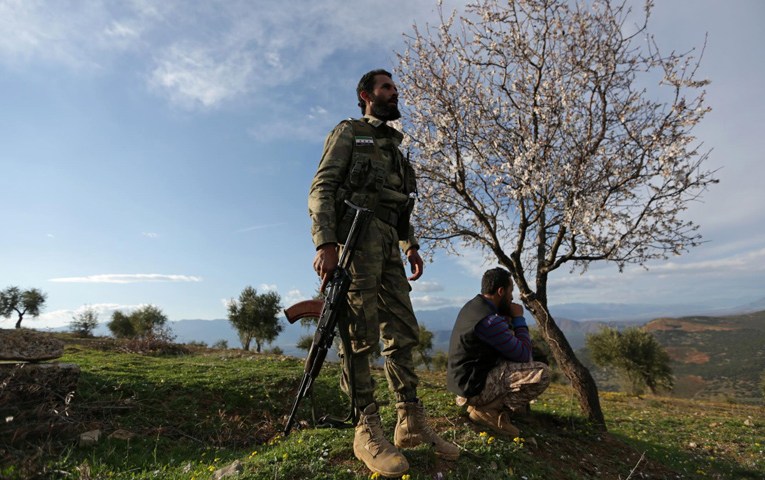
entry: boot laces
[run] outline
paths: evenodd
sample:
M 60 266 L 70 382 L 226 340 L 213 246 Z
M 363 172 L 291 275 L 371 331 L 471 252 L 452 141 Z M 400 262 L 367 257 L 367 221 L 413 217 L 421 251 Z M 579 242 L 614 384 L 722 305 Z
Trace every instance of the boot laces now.
M 381 418 L 378 412 L 374 414 L 366 415 L 362 415 L 362 422 L 370 437 L 368 442 L 380 445 L 384 439 L 384 434 L 382 428 Z

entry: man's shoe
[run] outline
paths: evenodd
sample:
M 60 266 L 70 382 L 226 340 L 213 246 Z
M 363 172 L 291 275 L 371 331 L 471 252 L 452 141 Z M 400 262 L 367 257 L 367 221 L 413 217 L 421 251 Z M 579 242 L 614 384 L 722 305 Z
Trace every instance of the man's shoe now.
M 365 464 L 369 470 L 386 477 L 399 477 L 408 471 L 409 465 L 406 459 L 384 436 L 377 405 L 373 402 L 364 409 L 356 427 L 353 448 L 355 456 Z
M 509 412 L 498 409 L 484 409 L 470 406 L 468 410 L 470 420 L 481 425 L 489 428 L 496 433 L 507 435 L 513 438 L 519 436 L 520 432 L 510 421 L 510 416 Z
M 412 448 L 424 443 L 434 447 L 436 455 L 446 460 L 456 460 L 459 456 L 459 448 L 455 445 L 440 438 L 431 428 L 428 424 L 426 415 L 423 404 L 418 400 L 414 402 L 400 402 L 396 404 L 398 419 L 394 435 L 394 442 L 396 447 L 401 448 Z

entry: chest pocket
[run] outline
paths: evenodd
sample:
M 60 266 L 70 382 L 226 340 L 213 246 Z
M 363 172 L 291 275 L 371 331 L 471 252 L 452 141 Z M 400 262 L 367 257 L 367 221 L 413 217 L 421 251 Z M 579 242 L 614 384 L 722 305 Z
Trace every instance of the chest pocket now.
M 348 120 L 353 129 L 353 144 L 352 157 L 348 174 L 345 181 L 339 188 L 336 196 L 337 230 L 337 237 L 342 243 L 347 238 L 354 216 L 353 210 L 348 208 L 344 201 L 348 200 L 353 204 L 375 211 L 379 202 L 379 195 L 386 183 L 384 158 L 374 138 L 374 127 L 362 121 Z
M 353 150 L 351 164 L 347 178 L 338 191 L 336 209 L 338 216 L 337 238 L 342 240 L 346 238 L 353 220 L 353 212 L 343 203 L 346 199 L 356 205 L 373 210 L 380 219 L 396 227 L 399 238 L 407 238 L 409 234 L 409 221 L 416 193 L 415 174 L 407 158 L 404 158 L 393 139 L 386 135 L 380 135 L 376 128 L 364 121 L 349 120 L 353 130 Z M 391 198 L 403 198 L 392 203 Z M 381 202 L 381 194 L 386 199 Z

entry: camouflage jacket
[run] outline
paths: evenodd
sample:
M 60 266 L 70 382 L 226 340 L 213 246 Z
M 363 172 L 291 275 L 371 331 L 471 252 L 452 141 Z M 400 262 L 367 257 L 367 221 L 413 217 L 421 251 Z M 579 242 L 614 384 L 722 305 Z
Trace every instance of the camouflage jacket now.
M 346 212 L 345 199 L 363 207 L 375 210 L 377 218 L 397 228 L 402 251 L 418 246 L 409 218 L 416 188 L 413 169 L 399 149 L 403 134 L 372 116 L 367 116 L 362 120 L 346 120 L 337 125 L 326 138 L 322 156 L 310 189 L 308 202 L 309 212 L 312 222 L 312 238 L 316 248 L 327 243 L 343 243 L 350 227 L 350 212 Z

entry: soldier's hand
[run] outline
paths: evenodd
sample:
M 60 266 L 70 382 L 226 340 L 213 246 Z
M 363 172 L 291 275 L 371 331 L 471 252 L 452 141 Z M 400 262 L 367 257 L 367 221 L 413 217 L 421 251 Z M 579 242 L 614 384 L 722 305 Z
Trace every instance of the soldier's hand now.
M 406 253 L 407 258 L 411 268 L 412 276 L 408 277 L 408 281 L 414 281 L 421 277 L 423 273 L 424 268 L 424 264 L 422 259 L 419 254 L 417 248 L 410 248 Z
M 332 243 L 328 243 L 321 246 L 317 249 L 313 263 L 313 267 L 314 269 L 321 279 L 320 291 L 323 293 L 328 283 L 332 277 L 332 275 L 338 264 L 338 254 L 337 245 Z
M 510 313 L 512 318 L 520 317 L 523 316 L 523 307 L 519 304 L 515 303 L 511 303 L 510 306 Z

